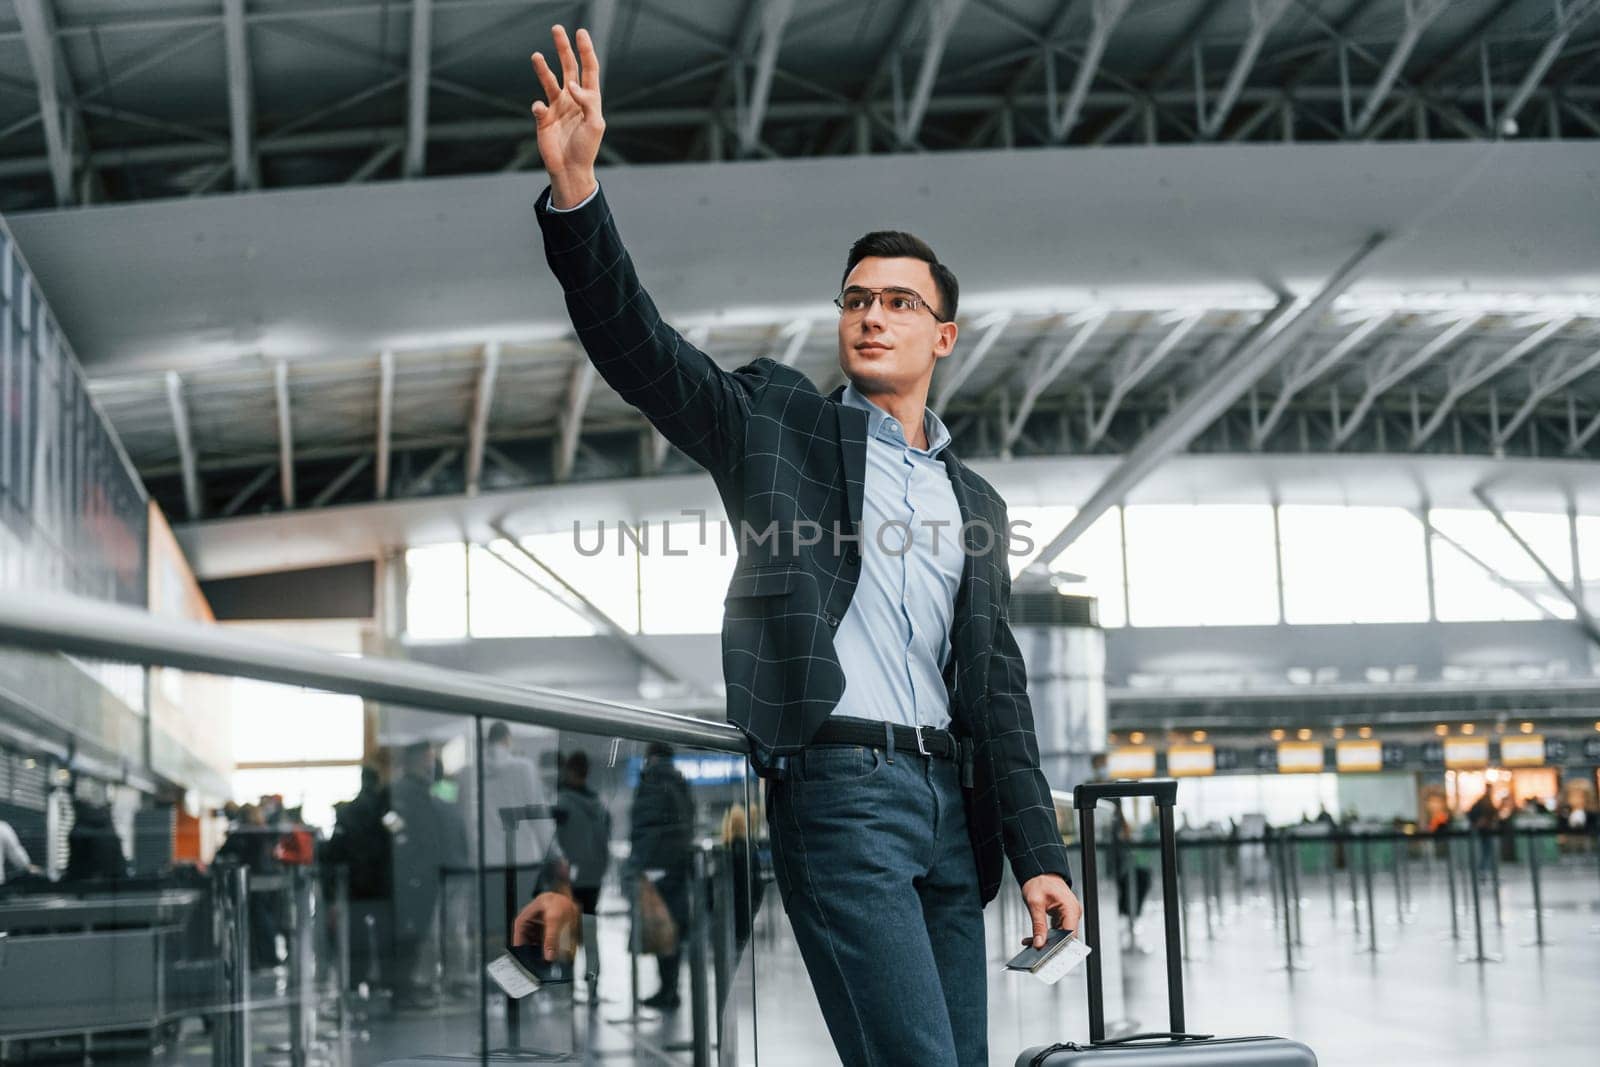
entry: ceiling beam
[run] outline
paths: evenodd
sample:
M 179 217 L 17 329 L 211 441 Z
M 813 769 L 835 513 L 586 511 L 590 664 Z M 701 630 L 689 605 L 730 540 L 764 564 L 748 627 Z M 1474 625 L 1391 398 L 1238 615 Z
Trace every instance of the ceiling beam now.
M 475 388 L 473 408 L 469 430 L 465 472 L 467 497 L 476 496 L 480 489 L 484 455 L 500 360 L 500 342 L 490 342 L 485 346 Z
M 1103 439 L 1122 400 L 1162 363 L 1204 318 L 1205 309 L 1183 312 L 1177 322 L 1147 354 L 1140 355 L 1137 350 L 1129 357 L 1119 361 L 1109 397 L 1099 416 L 1089 429 L 1086 447 L 1091 449 Z
M 617 8 L 617 0 L 589 0 L 584 26 L 588 31 L 595 51 L 603 90 Z
M 255 189 L 259 184 L 258 164 L 254 154 L 253 139 L 254 116 L 252 78 L 247 28 L 245 20 L 245 0 L 223 0 L 225 45 L 229 92 L 229 114 L 232 163 L 235 189 Z
M 703 688 L 685 677 L 668 662 L 656 656 L 639 636 L 625 628 L 524 545 L 500 520 L 489 522 L 491 528 L 513 552 L 541 570 L 575 601 L 581 614 L 633 654 L 643 664 L 660 674 L 669 681 L 688 685 L 698 693 Z M 488 549 L 510 567 L 510 562 L 491 545 Z M 513 569 L 531 582 L 532 577 L 513 565 Z
M 1366 386 L 1355 407 L 1334 429 L 1331 445 L 1335 450 L 1347 442 L 1380 395 L 1392 388 L 1457 342 L 1484 317 L 1481 313 L 1457 317 L 1448 327 L 1407 357 L 1402 357 L 1402 349 L 1395 347 L 1386 352 L 1375 365 L 1368 365 Z
M 941 377 L 934 407 L 937 412 L 945 412 L 950 401 L 981 364 L 1007 327 L 1013 316 L 1008 312 L 989 313 L 974 324 L 974 328 L 984 331 L 975 345 L 957 362 L 953 353 L 945 358 L 945 372 Z
M 1498 131 L 1502 136 L 1514 136 L 1517 131 L 1516 118 L 1561 52 L 1578 26 L 1600 9 L 1600 0 L 1571 0 L 1563 10 L 1561 5 L 1556 6 L 1560 16 L 1556 31 L 1545 44 L 1526 73 L 1510 101 L 1502 107 L 1497 117 Z
M 1169 456 L 1187 447 L 1189 443 L 1262 377 L 1321 318 L 1336 299 L 1368 268 L 1376 252 L 1385 244 L 1383 235 L 1371 237 L 1310 299 L 1284 299 L 1228 362 L 1167 414 L 1129 452 L 1092 493 L 1064 529 L 1048 542 L 1027 569 L 1047 576 L 1050 564 L 1110 507 L 1121 503 L 1130 491 Z
M 1255 64 L 1268 33 L 1289 7 L 1292 0 L 1249 0 L 1251 29 L 1235 60 L 1223 89 L 1213 109 L 1203 122 L 1200 129 L 1202 139 L 1213 140 L 1231 113 L 1238 100 L 1245 83 Z
M 1412 436 L 1411 447 L 1417 449 L 1442 426 L 1454 406 L 1464 395 L 1488 381 L 1536 350 L 1572 321 L 1574 316 L 1566 315 L 1554 318 L 1492 360 L 1487 359 L 1480 353 L 1475 355 L 1455 373 L 1450 374 L 1446 394 L 1435 407 L 1426 423 L 1416 429 Z
M 375 151 L 386 144 L 404 144 L 407 134 L 404 126 L 384 125 L 275 134 L 258 138 L 256 148 L 258 156 L 364 149 Z M 229 162 L 226 142 L 194 140 L 100 149 L 87 158 L 92 167 Z M 528 141 L 526 119 L 507 116 L 432 123 L 427 134 L 433 142 L 501 142 L 520 146 Z M 768 107 L 768 119 L 809 122 L 847 119 L 865 113 L 875 122 L 886 126 L 880 106 L 825 100 L 772 102 Z M 704 124 L 709 116 L 703 107 L 645 108 L 606 116 L 608 130 L 653 130 Z M 932 99 L 928 113 L 946 116 L 986 115 L 1006 104 L 1000 94 L 962 93 Z M 1419 101 L 1453 125 L 1462 135 L 1482 140 L 1485 133 L 1450 104 L 1406 91 L 1403 99 L 1392 99 L 1389 112 L 1410 108 Z M 47 156 L 14 156 L 0 159 L 0 180 L 51 173 Z M 1562 89 L 1557 99 L 1591 129 L 1600 121 L 1579 111 L 1578 103 L 1600 101 L 1600 87 L 1578 85 Z M 1128 105 L 1133 95 L 1124 90 L 1102 89 L 1089 93 L 1089 106 L 1110 108 Z M 1280 107 L 1284 98 L 1277 88 L 1245 88 L 1240 99 Z M 1315 86 L 1295 91 L 1297 102 L 1339 100 L 1338 86 Z M 1154 95 L 1158 104 L 1182 105 L 1193 101 L 1192 90 L 1169 90 Z M 1020 109 L 1044 109 L 1049 99 L 1043 92 L 1021 96 L 1015 102 Z M 1547 99 L 1553 91 L 1540 88 L 1534 99 Z M 1496 95 L 1509 95 L 1513 87 L 1495 87 Z M 1387 116 L 1374 124 L 1368 136 L 1389 121 Z M 532 161 L 537 151 L 533 148 L 522 162 Z M 1133 105 L 1135 115 L 1142 114 L 1143 103 Z M 1173 122 L 1171 111 L 1160 111 Z M 1123 122 L 1125 112 L 1112 121 Z
M 1584 358 L 1574 362 L 1570 353 L 1562 353 L 1544 374 L 1531 375 L 1529 394 L 1517 411 L 1495 433 L 1495 445 L 1503 447 L 1526 420 L 1532 416 L 1542 402 L 1568 385 L 1600 369 L 1600 348 Z
M 432 18 L 432 0 L 412 0 L 411 41 L 409 63 L 406 143 L 402 174 L 408 178 L 421 176 L 425 173 L 428 129 L 428 113 L 431 58 Z
M 1007 459 L 1038 399 L 1077 358 L 1109 315 L 1102 309 L 1094 311 L 1075 321 L 1080 323 L 1062 348 L 1050 356 L 1050 349 L 1042 349 L 1025 385 L 1023 393 L 1011 418 L 1003 427 L 1000 445 L 1001 455 Z
M 281 494 L 285 509 L 293 509 L 296 505 L 293 434 L 288 381 L 288 367 L 286 362 L 280 360 L 274 366 L 274 378 L 279 444 L 279 461 Z
M 446 448 L 439 453 L 422 471 L 415 475 L 403 489 L 403 496 L 414 496 L 431 488 L 434 481 L 443 471 L 460 457 L 460 450 L 456 448 Z
M 165 376 L 166 391 L 179 451 L 185 500 L 189 521 L 197 521 L 204 516 L 204 501 L 187 410 L 183 395 L 181 378 L 177 372 L 168 370 Z
M 561 483 L 570 479 L 575 461 L 584 416 L 597 375 L 595 365 L 585 356 L 581 356 L 571 371 L 564 407 L 558 417 L 559 432 L 553 466 L 554 480 Z
M 1391 92 L 1405 65 L 1429 24 L 1448 6 L 1449 0 L 1416 0 L 1405 4 L 1405 28 L 1386 61 L 1377 81 L 1368 93 L 1360 113 L 1350 127 L 1349 134 L 1355 138 L 1364 135 Z
M 373 458 L 369 453 L 357 457 L 349 464 L 312 499 L 310 508 L 319 508 L 327 505 L 333 500 L 372 462 Z
M 937 75 L 951 32 L 967 0 L 931 0 L 927 36 L 915 86 L 897 125 L 897 139 L 901 148 L 913 148 L 916 144 Z
M 784 330 L 787 339 L 783 352 L 777 361 L 786 366 L 794 366 L 809 337 L 814 323 L 808 319 L 800 319 L 790 323 Z
M 754 154 L 766 115 L 772 82 L 784 30 L 793 10 L 793 0 L 763 0 L 760 21 L 760 44 L 749 86 L 739 115 L 738 132 L 738 147 L 741 157 Z M 735 77 L 741 79 L 736 85 L 742 85 L 742 74 L 736 70 Z
M 54 14 L 47 0 L 16 0 L 15 5 L 23 36 L 25 48 L 36 81 L 39 112 L 44 129 L 49 167 L 57 206 L 68 206 L 75 201 L 73 185 L 73 148 L 70 140 L 71 130 L 64 120 L 67 110 L 65 99 L 70 96 L 70 86 L 65 83 L 65 70 L 58 70 L 58 52 L 56 44 Z
M 1252 450 L 1259 450 L 1275 428 L 1294 396 L 1336 365 L 1347 355 L 1366 342 L 1374 332 L 1390 319 L 1392 313 L 1385 312 L 1367 317 L 1319 358 L 1308 352 L 1290 369 L 1279 392 L 1267 414 L 1253 429 L 1251 444 Z
M 1543 558 L 1515 527 L 1490 497 L 1482 486 L 1474 486 L 1473 494 L 1521 549 L 1535 564 L 1558 593 L 1574 607 L 1579 625 L 1592 642 L 1600 645 L 1600 628 L 1588 610 L 1583 598 L 1568 582 L 1561 579 Z
M 1058 112 L 1052 105 L 1049 115 L 1049 135 L 1051 143 L 1059 143 L 1068 138 L 1077 124 L 1094 78 L 1112 33 L 1130 5 L 1131 0 L 1092 0 L 1090 35 L 1067 98 Z M 1054 53 L 1047 44 L 1045 55 L 1048 95 L 1055 97 L 1055 64 Z
M 376 476 L 375 497 L 381 501 L 389 496 L 391 480 L 391 451 L 395 373 L 395 362 L 393 352 L 385 349 L 380 356 L 380 377 L 377 409 Z
M 232 517 L 269 482 L 278 469 L 275 465 L 269 465 L 260 469 L 226 504 L 219 515 L 223 518 Z

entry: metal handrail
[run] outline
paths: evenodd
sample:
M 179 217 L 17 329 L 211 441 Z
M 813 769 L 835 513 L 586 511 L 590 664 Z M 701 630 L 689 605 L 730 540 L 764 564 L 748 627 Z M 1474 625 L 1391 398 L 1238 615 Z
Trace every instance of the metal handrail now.
M 156 618 L 145 611 L 85 598 L 11 588 L 0 600 L 0 644 L 278 683 L 306 687 L 425 709 L 496 718 L 526 724 L 645 741 L 657 741 L 739 754 L 748 754 L 748 742 L 734 726 L 552 689 L 508 683 L 461 671 L 386 659 L 346 657 L 265 638 L 229 633 L 213 625 Z

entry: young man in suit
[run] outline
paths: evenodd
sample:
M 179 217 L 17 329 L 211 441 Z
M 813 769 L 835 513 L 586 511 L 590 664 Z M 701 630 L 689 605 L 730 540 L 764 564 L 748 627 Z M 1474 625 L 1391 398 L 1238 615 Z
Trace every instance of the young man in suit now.
M 728 373 L 662 321 L 634 272 L 593 171 L 604 130 L 596 52 L 585 30 L 577 33 L 577 52 L 559 25 L 554 32 L 561 76 L 537 53 L 532 59 L 546 99 L 533 104 L 539 150 L 551 184 L 535 203 L 550 267 L 561 284 L 578 337 L 601 376 L 674 444 L 709 471 L 740 534 L 740 557 L 727 593 L 722 638 L 729 720 L 748 734 L 753 764 L 765 780 L 777 883 L 835 1045 L 847 1064 L 979 1065 L 988 1063 L 983 907 L 997 893 L 1003 855 L 1008 856 L 1032 919 L 1031 944 L 1042 945 L 1050 921 L 1075 929 L 1080 913 L 1038 752 L 1022 659 L 1007 621 L 1009 528 L 1003 499 L 953 455 L 943 422 L 925 406 L 933 369 L 957 344 L 957 280 L 921 240 L 904 233 L 869 233 L 852 247 L 839 295 L 839 358 L 849 383 L 825 397 L 800 372 L 764 357 Z

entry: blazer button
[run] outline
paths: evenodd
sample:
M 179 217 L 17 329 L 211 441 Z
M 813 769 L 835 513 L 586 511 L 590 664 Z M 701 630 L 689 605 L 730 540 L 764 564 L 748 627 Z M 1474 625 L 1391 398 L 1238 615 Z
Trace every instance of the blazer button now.
M 826 613 L 824 617 L 826 624 L 831 628 L 836 628 L 839 621 L 837 617 L 830 613 Z
M 859 562 L 859 552 L 855 547 L 851 547 L 846 550 L 845 557 L 845 561 L 849 564 L 853 565 Z

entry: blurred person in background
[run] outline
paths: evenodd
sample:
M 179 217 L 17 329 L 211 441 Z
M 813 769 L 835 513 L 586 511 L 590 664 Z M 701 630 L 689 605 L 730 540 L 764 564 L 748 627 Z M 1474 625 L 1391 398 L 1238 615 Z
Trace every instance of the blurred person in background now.
M 1477 868 L 1480 872 L 1489 870 L 1493 866 L 1495 836 L 1501 822 L 1499 808 L 1494 799 L 1492 785 L 1486 785 L 1482 794 L 1468 810 L 1468 823 L 1476 838 Z
M 40 868 L 33 864 L 12 825 L 4 820 L 0 820 L 0 885 L 5 884 L 8 866 L 16 873 L 40 874 Z
M 238 808 L 238 817 L 215 855 L 216 862 L 235 862 L 247 869 L 252 880 L 275 872 L 280 868 L 274 854 L 275 833 L 267 826 L 262 809 L 257 804 L 246 804 Z M 276 898 L 273 893 L 252 891 L 249 897 L 249 912 L 252 964 L 257 967 L 275 966 L 279 963 L 277 940 L 279 928 Z
M 556 803 L 558 843 L 565 859 L 573 896 L 583 916 L 583 938 L 585 946 L 585 972 L 591 1004 L 596 1002 L 600 962 L 598 948 L 597 907 L 602 885 L 610 860 L 611 816 L 603 802 L 588 786 L 589 760 L 585 752 L 579 750 L 571 753 L 562 763 Z
M 459 815 L 432 793 L 436 772 L 436 756 L 432 742 L 420 740 L 403 748 L 400 777 L 391 786 L 391 805 L 394 813 L 392 847 L 394 902 L 394 969 L 391 978 L 396 1009 L 431 1007 L 437 1000 L 433 979 L 438 963 L 431 950 L 445 866 L 464 860 Z
M 695 808 L 686 780 L 673 764 L 673 748 L 664 742 L 650 742 L 633 800 L 630 834 L 630 853 L 625 885 L 639 892 L 648 893 L 640 878 L 659 895 L 677 928 L 676 947 L 670 952 L 657 954 L 660 985 L 656 993 L 640 1001 L 644 1006 L 672 1012 L 680 1005 L 678 987 L 683 945 L 689 935 L 690 913 L 688 894 L 692 867 L 692 838 Z M 634 920 L 636 926 L 643 920 L 637 908 Z
M 376 767 L 362 766 L 360 788 L 354 799 L 334 804 L 334 828 L 321 850 L 321 864 L 329 900 L 335 899 L 332 880 L 334 871 L 342 867 L 347 873 L 351 959 L 350 985 L 375 981 L 382 966 L 382 946 L 392 942 L 392 839 L 384 820 L 389 811 L 389 798 Z

